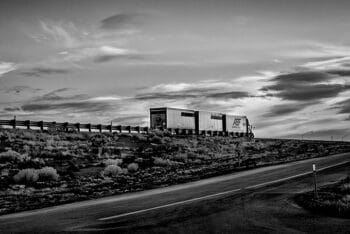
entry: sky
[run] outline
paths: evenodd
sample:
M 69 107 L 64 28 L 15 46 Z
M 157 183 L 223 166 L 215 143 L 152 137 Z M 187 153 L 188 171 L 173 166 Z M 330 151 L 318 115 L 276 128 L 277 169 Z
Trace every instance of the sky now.
M 211 0 L 163 0 L 159 1 L 153 0 L 78 0 L 72 1 L 30 0 L 0 0 L 0 119 L 11 119 L 15 114 L 18 119 L 90 123 L 137 125 L 149 126 L 149 108 L 163 106 L 213 111 L 248 116 L 257 137 L 273 137 L 336 140 L 350 140 L 350 13 L 350 1 L 344 0 Z

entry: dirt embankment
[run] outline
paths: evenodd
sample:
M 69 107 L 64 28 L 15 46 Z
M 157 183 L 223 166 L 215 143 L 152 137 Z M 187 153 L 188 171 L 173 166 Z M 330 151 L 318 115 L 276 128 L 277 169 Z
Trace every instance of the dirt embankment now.
M 350 151 L 350 143 L 338 142 L 333 142 L 286 140 L 268 140 L 260 139 L 249 141 L 227 137 L 181 136 L 173 136 L 166 132 L 153 132 L 147 136 L 143 135 L 119 133 L 80 133 L 42 132 L 27 130 L 0 129 L 0 214 L 2 214 L 106 196 L 133 191 L 137 191 L 186 182 L 246 169 L 256 167 L 328 155 Z
M 350 218 L 350 176 L 334 184 L 322 187 L 318 190 L 316 195 L 313 191 L 301 194 L 295 195 L 295 201 L 299 204 L 307 209 L 312 211 L 316 213 L 319 213 L 331 216 L 346 218 Z

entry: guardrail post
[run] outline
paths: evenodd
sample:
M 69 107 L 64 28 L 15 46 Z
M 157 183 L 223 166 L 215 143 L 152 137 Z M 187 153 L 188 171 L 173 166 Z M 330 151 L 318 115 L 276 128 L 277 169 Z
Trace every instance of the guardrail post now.
M 80 123 L 76 123 L 76 127 L 78 132 L 80 132 Z
M 109 127 L 109 130 L 111 134 L 112 132 L 112 126 L 113 128 L 112 121 Z
M 14 117 L 14 119 L 12 121 L 12 125 L 13 129 L 16 129 L 16 117 Z
M 91 123 L 90 123 L 88 124 L 87 125 L 89 133 L 90 132 L 92 131 L 91 127 Z
M 25 125 L 29 131 L 30 129 L 30 120 L 26 120 L 25 123 Z
M 127 126 L 126 129 L 127 129 L 130 134 L 131 132 L 131 126 Z
M 45 130 L 44 129 L 44 122 L 43 121 L 39 121 L 39 126 L 41 131 Z
M 102 125 L 100 124 L 99 123 L 98 127 L 100 134 L 102 131 Z
M 68 132 L 68 122 L 65 122 L 63 125 L 66 132 Z
M 54 131 L 57 131 L 56 125 L 56 121 L 52 122 L 50 127 L 53 128 Z
M 140 133 L 140 126 L 137 126 L 136 129 L 137 133 Z

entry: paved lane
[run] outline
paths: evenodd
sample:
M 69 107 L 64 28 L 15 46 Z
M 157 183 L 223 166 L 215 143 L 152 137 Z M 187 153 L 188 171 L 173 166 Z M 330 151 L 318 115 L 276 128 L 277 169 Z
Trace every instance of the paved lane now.
M 286 178 L 310 172 L 312 163 L 315 163 L 319 169 L 332 166 L 350 161 L 350 153 L 337 155 L 300 161 L 286 164 L 266 167 L 203 180 L 195 182 L 137 193 L 128 194 L 88 201 L 70 204 L 33 211 L 19 213 L 10 215 L 0 216 L 0 233 L 21 232 L 56 232 L 82 230 L 88 231 L 85 227 L 90 227 L 101 224 L 115 221 L 117 219 L 133 219 L 135 215 L 147 215 L 147 211 L 153 214 L 162 214 L 162 210 L 171 207 L 189 206 L 199 201 L 206 200 L 214 200 L 224 196 L 230 195 L 254 188 L 256 186 L 273 182 Z M 95 229 L 91 231 L 99 231 Z

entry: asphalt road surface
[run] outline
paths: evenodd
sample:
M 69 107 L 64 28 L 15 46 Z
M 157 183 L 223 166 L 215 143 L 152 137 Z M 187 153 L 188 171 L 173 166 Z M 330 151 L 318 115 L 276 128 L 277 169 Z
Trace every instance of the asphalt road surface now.
M 114 233 L 252 233 L 282 233 L 325 232 L 350 232 L 350 220 L 319 216 L 306 211 L 292 202 L 290 197 L 296 193 L 312 189 L 312 179 L 311 174 L 312 164 L 316 164 L 319 170 L 318 175 L 319 184 L 321 185 L 336 181 L 350 173 L 350 153 L 335 155 L 250 170 L 179 185 L 141 192 L 127 194 L 30 211 L 0 216 L 0 233 L 60 233 L 65 232 Z

